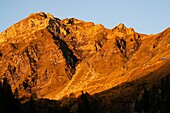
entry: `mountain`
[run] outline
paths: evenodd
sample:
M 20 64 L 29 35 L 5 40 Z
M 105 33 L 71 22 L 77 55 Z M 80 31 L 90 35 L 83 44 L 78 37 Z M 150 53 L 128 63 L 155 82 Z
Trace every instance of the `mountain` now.
M 62 20 L 47 13 L 42 12 L 38 13 L 32 14 L 26 18 L 11 26 L 0 34 L 0 81 L 7 79 L 11 87 L 13 93 L 17 92 L 17 98 L 25 107 L 29 103 L 33 95 L 36 95 L 35 105 L 36 105 L 39 112 L 45 112 L 40 109 L 45 101 L 50 107 L 51 100 L 63 103 L 67 100 L 67 103 L 70 103 L 70 98 L 74 100 L 71 108 L 75 110 L 70 112 L 80 112 L 93 112 L 134 113 L 138 112 L 145 113 L 168 113 L 169 104 L 169 90 L 168 90 L 170 83 L 169 79 L 170 71 L 170 28 L 168 28 L 162 32 L 154 35 L 149 35 L 138 33 L 132 28 L 128 28 L 122 23 L 112 29 L 106 29 L 103 25 L 90 22 L 86 22 L 73 18 L 67 18 Z M 159 106 L 157 110 L 153 108 Z M 42 99 L 50 99 L 46 101 Z M 157 102 L 153 100 L 157 98 Z M 63 104 L 60 105 L 61 109 Z M 83 106 L 89 106 L 86 108 Z

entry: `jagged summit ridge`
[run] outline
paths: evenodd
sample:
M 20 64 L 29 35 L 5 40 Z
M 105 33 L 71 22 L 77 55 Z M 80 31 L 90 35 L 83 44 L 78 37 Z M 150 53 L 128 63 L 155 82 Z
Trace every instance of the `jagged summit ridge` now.
M 58 25 L 60 20 L 63 25 L 67 24 L 83 24 L 84 22 L 84 21 L 73 18 L 68 19 L 68 18 L 61 20 L 48 13 L 47 14 L 43 12 L 39 12 L 41 13 L 34 13 L 29 15 L 28 18 L 25 19 L 20 22 L 17 23 L 13 25 L 6 30 L 1 33 L 1 39 L 0 37 L 1 41 L 0 42 L 3 42 L 8 40 L 8 41 L 14 38 L 15 36 L 15 38 L 19 37 L 23 36 L 21 37 L 25 37 L 26 33 L 25 32 L 29 33 L 33 33 L 41 29 L 53 27 L 55 27 L 51 25 L 54 23 L 55 23 L 55 26 L 57 22 L 58 23 Z M 125 25 L 121 23 L 115 28 L 123 29 L 122 30 L 125 28 L 126 29 Z M 84 25 L 90 26 L 88 25 L 93 25 L 95 24 L 91 22 L 88 22 Z M 101 27 L 99 26 L 105 27 L 101 25 L 97 25 L 97 26 Z M 61 32 L 64 32 L 62 28 L 61 28 Z M 62 26 L 61 24 L 60 28 L 61 27 Z M 26 34 L 29 35 L 31 34 Z
M 60 19 L 56 18 L 50 14 L 46 14 L 43 12 L 38 13 L 30 14 L 29 17 L 11 26 L 6 30 L 1 33 L 0 43 L 2 42 L 6 42 L 6 41 L 10 42 L 10 41 L 14 42 L 19 40 L 19 38 L 22 38 L 23 39 L 37 31 L 43 29 L 47 28 L 47 27 L 52 25 L 52 24 L 54 21 L 57 26 L 57 24 L 59 20 Z M 16 39 L 18 40 L 15 40 Z

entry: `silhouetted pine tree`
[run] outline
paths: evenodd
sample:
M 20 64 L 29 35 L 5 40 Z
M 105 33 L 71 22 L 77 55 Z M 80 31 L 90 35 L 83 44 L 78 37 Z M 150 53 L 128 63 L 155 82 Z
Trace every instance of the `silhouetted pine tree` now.
M 13 95 L 10 84 L 8 82 L 7 78 L 4 78 L 3 81 L 3 83 L 0 82 L 0 113 L 21 113 L 20 108 L 20 104 L 17 98 L 16 100 L 15 97 Z
M 89 94 L 88 93 L 84 93 L 82 90 L 82 94 L 79 101 L 78 110 L 79 113 L 90 113 L 91 112 L 89 100 Z

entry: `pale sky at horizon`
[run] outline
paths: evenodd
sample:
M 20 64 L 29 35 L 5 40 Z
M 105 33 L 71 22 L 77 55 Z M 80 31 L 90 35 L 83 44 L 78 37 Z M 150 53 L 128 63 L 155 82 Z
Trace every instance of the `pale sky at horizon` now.
M 61 1 L 53 0 L 0 0 L 0 32 L 4 31 L 7 28 L 13 24 L 27 17 L 28 17 L 29 14 L 42 11 L 49 13 L 61 19 L 68 18 L 72 18 L 72 17 L 86 21 L 90 21 L 95 23 L 96 24 L 101 24 L 105 26 L 107 28 L 113 28 L 120 23 L 124 23 L 127 27 L 131 27 L 135 29 L 135 31 L 140 32 L 138 33 L 154 34 L 158 33 L 164 30 L 168 27 L 170 27 L 170 0 L 90 0 L 92 1 L 84 0 L 59 0 Z

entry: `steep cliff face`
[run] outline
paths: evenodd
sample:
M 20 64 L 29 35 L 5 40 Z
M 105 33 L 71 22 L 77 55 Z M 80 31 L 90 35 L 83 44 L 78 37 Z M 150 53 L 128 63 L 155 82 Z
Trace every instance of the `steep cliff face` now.
M 76 56 L 73 54 L 72 50 L 69 49 L 67 44 L 59 37 L 60 32 L 59 27 L 59 20 L 48 14 L 42 13 L 32 14 L 27 18 L 16 24 L 7 29 L 6 31 L 2 32 L 0 37 L 2 41 L 0 47 L 1 54 L 0 63 L 0 78 L 3 79 L 4 77 L 8 78 L 13 90 L 18 89 L 19 93 L 21 94 L 21 98 L 29 98 L 32 93 L 36 93 L 39 97 L 43 97 L 48 92 L 56 90 L 60 91 L 68 82 L 71 78 L 75 71 L 75 67 L 78 60 Z M 55 31 L 55 34 L 51 33 Z
M 38 39 L 33 39 L 27 42 L 11 43 L 9 43 L 2 47 L 1 50 L 3 54 L 1 60 L 1 78 L 6 77 L 8 78 L 11 84 L 13 89 L 18 88 L 18 90 L 23 92 L 20 94 L 28 94 L 32 92 L 36 92 L 40 95 L 44 95 L 43 91 L 51 91 L 51 87 L 57 86 L 58 88 L 59 89 L 65 85 L 69 80 L 69 76 L 70 78 L 71 74 L 67 74 L 66 68 L 67 69 L 71 68 L 67 65 L 67 61 L 63 55 L 63 53 L 61 49 L 62 44 L 57 45 L 54 43 L 53 36 L 45 30 L 42 30 L 35 33 L 35 36 L 39 34 L 43 33 L 43 36 L 38 37 Z M 32 35 L 30 38 L 34 37 Z M 66 50 L 69 48 L 65 48 Z
M 40 12 L 31 15 L 25 19 L 11 26 L 0 34 L 0 79 L 6 78 L 8 79 L 13 91 L 18 90 L 19 98 L 25 101 L 29 99 L 32 94 L 36 94 L 39 98 L 46 98 L 58 100 L 65 96 L 69 96 L 71 94 L 75 94 L 75 97 L 79 96 L 83 90 L 92 95 L 93 94 L 101 92 L 117 86 L 123 83 L 136 80 L 158 70 L 163 66 L 164 67 L 162 71 L 158 73 L 150 74 L 159 80 L 164 76 L 169 74 L 168 70 L 164 72 L 170 68 L 168 63 L 170 58 L 170 37 L 169 39 L 170 30 L 168 29 L 156 35 L 148 35 L 136 33 L 133 28 L 126 28 L 125 24 L 120 24 L 112 29 L 107 29 L 100 24 L 96 25 L 91 22 L 86 22 L 73 18 L 61 20 L 51 15 Z

